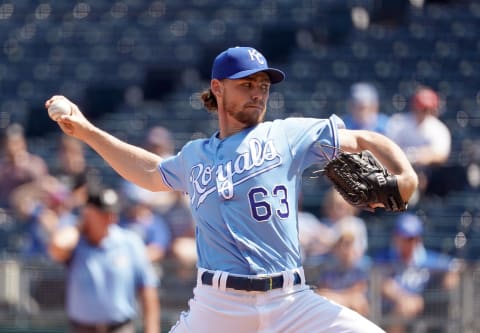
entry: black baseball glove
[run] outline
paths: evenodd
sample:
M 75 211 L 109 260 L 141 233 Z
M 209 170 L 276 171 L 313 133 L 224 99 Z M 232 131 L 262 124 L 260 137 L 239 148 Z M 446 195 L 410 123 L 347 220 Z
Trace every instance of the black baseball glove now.
M 359 208 L 373 211 L 372 205 L 381 203 L 387 211 L 405 211 L 407 207 L 407 203 L 403 201 L 399 192 L 396 176 L 390 173 L 375 157 L 370 151 L 365 150 L 358 153 L 352 153 L 342 152 L 328 162 L 325 166 L 323 172 L 331 181 L 336 189 L 344 198 L 348 202 L 352 205 Z

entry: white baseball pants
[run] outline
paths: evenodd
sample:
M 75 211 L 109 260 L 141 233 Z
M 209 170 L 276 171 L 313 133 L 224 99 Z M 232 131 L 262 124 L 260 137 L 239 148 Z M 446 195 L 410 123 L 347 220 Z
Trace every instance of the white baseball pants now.
M 345 307 L 332 302 L 312 291 L 309 286 L 304 284 L 305 279 L 302 271 L 302 284 L 295 286 L 287 283 L 284 287 L 265 292 L 240 291 L 232 289 L 221 288 L 221 282 L 216 286 L 202 285 L 199 277 L 194 293 L 194 297 L 189 302 L 189 311 L 181 314 L 178 322 L 170 331 L 170 333 L 382 333 L 386 333 L 373 323 L 357 313 Z M 199 269 L 199 276 L 203 272 Z

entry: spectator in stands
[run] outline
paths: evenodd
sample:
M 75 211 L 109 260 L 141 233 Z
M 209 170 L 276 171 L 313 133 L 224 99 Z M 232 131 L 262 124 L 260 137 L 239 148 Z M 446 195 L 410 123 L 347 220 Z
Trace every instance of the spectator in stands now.
M 130 193 L 143 202 L 152 206 L 156 210 L 161 213 L 164 213 L 169 210 L 172 205 L 176 202 L 177 198 L 168 192 L 151 192 L 132 183 L 122 179 L 121 189 L 123 193 Z M 170 131 L 163 127 L 159 126 L 156 126 L 149 129 L 146 135 L 143 147 L 149 151 L 165 158 L 173 155 L 175 147 L 173 139 Z
M 358 217 L 358 209 L 350 205 L 333 186 L 326 193 L 323 199 L 322 208 L 323 215 L 320 219 L 324 225 L 332 229 L 335 234 L 335 226 L 342 221 L 350 221 L 349 223 L 356 224 L 356 232 L 354 244 L 354 248 L 358 258 L 365 253 L 368 245 L 367 232 L 365 221 L 362 218 Z
M 348 102 L 348 109 L 349 113 L 343 118 L 347 128 L 352 129 L 359 129 L 370 130 L 385 134 L 386 132 L 386 128 L 389 118 L 386 114 L 379 112 L 380 105 L 378 92 L 374 85 L 366 82 L 359 82 L 352 85 L 350 91 L 350 96 Z
M 370 264 L 370 260 L 364 253 L 359 254 L 355 247 L 355 239 L 359 233 L 357 229 L 359 225 L 353 220 L 344 220 L 339 222 L 334 226 L 337 236 L 337 240 L 333 246 L 332 251 L 323 256 L 318 266 L 319 275 L 317 280 L 314 284 L 318 287 L 317 292 L 322 295 L 336 302 L 346 306 L 356 311 L 365 316 L 369 316 L 368 281 Z
M 384 312 L 392 316 L 395 322 L 386 330 L 390 333 L 408 333 L 408 324 L 425 311 L 425 292 L 428 288 L 433 287 L 448 291 L 459 285 L 459 271 L 461 267 L 456 259 L 425 248 L 422 240 L 423 230 L 423 224 L 419 217 L 410 213 L 402 213 L 397 219 L 393 234 L 390 248 L 378 254 L 375 259 L 376 264 L 382 265 L 385 273 L 382 284 L 382 289 Z M 434 285 L 440 276 L 438 285 Z
M 17 223 L 16 229 L 20 237 L 19 252 L 23 259 L 32 259 L 36 260 L 41 259 L 48 258 L 47 248 L 50 235 L 58 228 L 64 226 L 76 224 L 77 216 L 73 214 L 70 208 L 70 191 L 56 178 L 52 176 L 44 176 L 44 177 L 19 186 L 14 189 L 10 196 L 10 207 Z
M 168 226 L 165 220 L 146 203 L 139 198 L 135 197 L 133 193 L 128 194 L 123 206 L 124 207 L 120 225 L 133 231 L 141 237 L 147 248 L 147 255 L 152 263 L 158 263 L 165 257 L 171 242 L 171 234 Z
M 298 219 L 299 239 L 302 253 L 302 257 L 304 262 L 311 258 L 315 258 L 328 252 L 332 247 L 336 239 L 336 233 L 331 227 L 321 222 L 319 218 L 312 213 L 303 209 L 303 195 L 299 197 L 298 208 L 299 206 L 298 215 Z
M 8 207 L 10 193 L 18 186 L 27 183 L 45 176 L 48 172 L 47 164 L 41 157 L 31 153 L 28 151 L 27 142 L 23 128 L 20 124 L 12 124 L 6 128 L 3 138 L 2 147 L 3 145 L 3 155 L 0 161 L 0 206 Z
M 71 189 L 79 186 L 85 183 L 87 166 L 84 149 L 84 144 L 79 140 L 63 134 L 60 139 L 57 153 L 58 155 L 57 162 L 51 173 Z
M 195 225 L 188 203 L 188 197 L 181 193 L 177 192 L 172 192 L 177 196 L 172 206 L 165 212 L 162 215 L 167 222 L 170 228 L 172 240 L 168 255 L 182 263 L 188 266 L 195 265 L 197 259 L 195 239 Z
M 167 250 L 166 255 L 175 259 L 187 265 L 196 264 L 195 228 L 187 196 L 178 192 L 152 192 L 144 189 L 128 181 L 122 180 L 121 187 L 122 194 L 127 198 L 135 198 L 136 201 L 141 201 L 144 206 L 149 206 L 151 210 L 154 214 L 160 214 L 159 218 L 163 219 L 168 225 L 170 236 L 169 246 Z M 145 138 L 144 148 L 160 156 L 166 158 L 174 154 L 175 145 L 170 131 L 163 127 L 159 126 L 150 128 Z
M 88 182 L 93 182 L 98 175 L 98 171 L 95 169 L 88 166 L 86 160 L 84 145 L 81 141 L 66 135 L 62 135 L 59 142 L 56 165 L 52 169 L 51 174 L 64 184 L 71 193 L 70 200 L 71 209 L 75 210 L 84 204 L 86 193 L 86 186 Z
M 439 114 L 440 101 L 437 93 L 430 88 L 422 86 L 416 90 L 411 99 L 409 113 L 399 113 L 392 116 L 387 126 L 386 134 L 402 148 L 419 175 L 419 188 L 422 193 L 427 187 L 429 178 L 433 168 L 443 164 L 448 160 L 451 148 L 451 133 L 447 126 L 438 118 Z
M 157 289 L 157 279 L 152 266 L 147 257 L 144 244 L 137 235 L 116 225 L 119 209 L 119 197 L 113 189 L 89 189 L 87 202 L 82 211 L 81 219 L 78 225 L 61 228 L 53 233 L 49 246 L 49 253 L 55 260 L 67 264 L 67 294 L 66 309 L 70 324 L 70 333 L 106 332 L 117 333 L 135 333 L 134 319 L 138 314 L 136 300 L 137 295 L 141 300 L 144 328 L 144 332 L 153 333 L 160 332 L 159 303 Z

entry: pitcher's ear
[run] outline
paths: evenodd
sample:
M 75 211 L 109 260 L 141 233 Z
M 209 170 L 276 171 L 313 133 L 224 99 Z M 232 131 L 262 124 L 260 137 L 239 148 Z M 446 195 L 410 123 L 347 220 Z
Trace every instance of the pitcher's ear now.
M 223 92 L 224 87 L 222 82 L 216 79 L 213 79 L 211 82 L 211 89 L 215 96 L 220 96 L 224 93 Z

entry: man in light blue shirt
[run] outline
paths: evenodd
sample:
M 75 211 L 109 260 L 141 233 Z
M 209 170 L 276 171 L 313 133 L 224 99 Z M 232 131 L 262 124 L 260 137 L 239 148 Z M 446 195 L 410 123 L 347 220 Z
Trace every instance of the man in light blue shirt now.
M 71 333 L 94 333 L 98 332 L 121 333 L 135 333 L 134 320 L 137 316 L 137 295 L 141 300 L 145 332 L 152 333 L 159 333 L 159 304 L 157 290 L 157 278 L 146 254 L 146 250 L 142 241 L 134 232 L 126 230 L 116 225 L 118 210 L 118 195 L 113 189 L 101 189 L 90 192 L 78 225 L 61 228 L 53 234 L 49 246 L 49 252 L 55 260 L 65 263 L 67 268 L 67 298 L 66 305 Z
M 389 332 L 408 332 L 407 326 L 426 309 L 425 291 L 432 286 L 441 291 L 447 291 L 456 287 L 459 283 L 461 266 L 459 261 L 447 255 L 425 248 L 422 238 L 424 230 L 422 221 L 418 216 L 411 213 L 402 213 L 397 219 L 390 243 L 390 247 L 379 253 L 375 258 L 376 264 L 384 268 L 384 277 L 382 283 L 382 291 L 384 312 L 397 319 L 398 323 L 391 326 Z
M 356 130 L 371 130 L 382 134 L 386 134 L 386 128 L 389 118 L 390 117 L 380 111 L 380 100 L 378 92 L 376 88 L 373 84 L 366 82 L 357 82 L 350 87 L 350 94 L 348 102 L 348 113 L 343 118 L 346 128 Z

